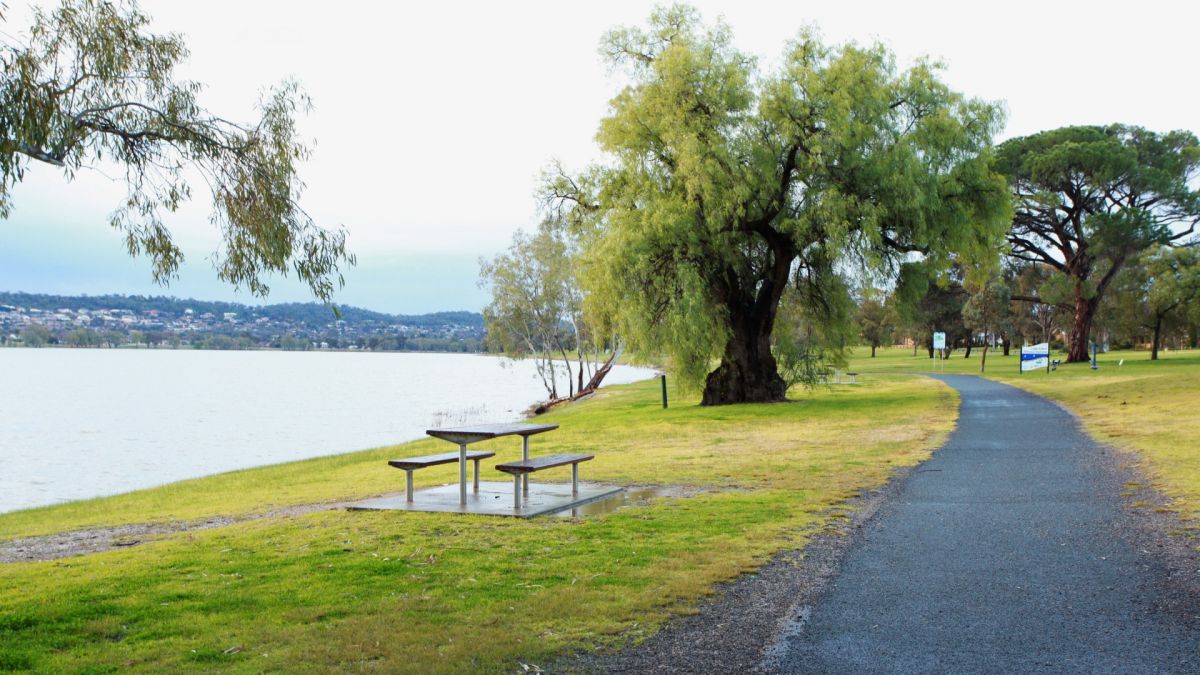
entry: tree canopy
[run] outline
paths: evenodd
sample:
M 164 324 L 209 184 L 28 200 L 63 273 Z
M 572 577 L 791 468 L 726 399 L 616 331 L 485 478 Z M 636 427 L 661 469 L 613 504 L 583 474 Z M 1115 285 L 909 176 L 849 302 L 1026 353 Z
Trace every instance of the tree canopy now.
M 1068 341 L 1068 361 L 1088 360 L 1088 343 L 1095 315 L 1104 295 L 1125 264 L 1140 253 L 1160 246 L 1187 243 L 1200 223 L 1200 192 L 1193 187 L 1200 170 L 1200 143 L 1192 132 L 1155 133 L 1133 125 L 1065 127 L 1007 141 L 998 148 L 996 167 L 1006 175 L 1017 202 L 1010 235 L 1011 257 L 1018 262 L 1048 266 L 1068 285 L 1073 314 Z M 1033 296 L 1024 300 L 1054 302 L 1052 298 Z
M 703 25 L 694 9 L 675 6 L 654 11 L 646 28 L 619 28 L 606 35 L 601 50 L 612 66 L 626 71 L 631 83 L 616 95 L 596 137 L 609 160 L 573 177 L 561 175 L 549 182 L 547 195 L 583 234 L 590 254 L 583 273 L 590 301 L 612 319 L 634 351 L 667 354 L 671 366 L 687 382 L 704 383 L 704 404 L 781 400 L 787 391 L 771 349 L 772 330 L 783 289 L 791 283 L 816 313 L 827 303 L 828 289 L 840 287 L 839 267 L 852 264 L 892 272 L 915 255 L 944 263 L 953 253 L 993 257 L 1011 214 L 1003 179 L 989 169 L 991 136 L 1002 120 L 999 107 L 955 93 L 938 78 L 939 65 L 924 60 L 903 71 L 883 45 L 826 46 L 813 31 L 803 31 L 786 48 L 778 71 L 762 73 L 752 57 L 737 50 L 725 24 Z
M 133 3 L 96 0 L 66 0 L 51 12 L 36 8 L 27 44 L 0 47 L 0 218 L 7 218 L 13 209 L 12 192 L 34 162 L 56 167 L 70 180 L 82 169 L 118 167 L 128 188 L 126 199 L 111 216 L 110 223 L 124 233 L 130 255 L 146 254 L 152 261 L 154 279 L 164 283 L 175 276 L 184 257 L 163 218 L 193 196 L 192 180 L 199 178 L 212 194 L 212 222 L 221 230 L 223 243 L 213 258 L 221 279 L 260 296 L 268 294 L 267 276 L 293 272 L 324 302 L 342 282 L 341 267 L 355 261 L 346 248 L 345 231 L 320 228 L 298 203 L 304 185 L 297 174 L 301 163 L 309 157 L 310 149 L 299 137 L 295 118 L 311 104 L 295 82 L 287 82 L 265 93 L 257 106 L 262 118 L 251 124 L 233 123 L 206 110 L 199 100 L 202 84 L 178 78 L 175 71 L 189 54 L 180 36 L 151 34 L 148 19 Z

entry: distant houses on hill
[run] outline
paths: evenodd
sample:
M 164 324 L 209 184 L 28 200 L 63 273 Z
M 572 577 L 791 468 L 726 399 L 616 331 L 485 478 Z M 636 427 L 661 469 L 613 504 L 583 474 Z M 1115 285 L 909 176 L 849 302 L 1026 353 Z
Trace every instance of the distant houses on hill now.
M 421 315 L 391 315 L 350 307 L 340 308 L 337 316 L 331 308 L 315 303 L 292 303 L 259 307 L 229 303 L 217 303 L 143 296 L 57 296 L 17 293 L 0 293 L 0 344 L 7 346 L 141 347 L 162 348 L 241 349 L 272 348 L 290 350 L 336 349 L 341 350 L 474 352 L 483 351 L 484 335 L 482 315 L 470 312 L 449 312 Z

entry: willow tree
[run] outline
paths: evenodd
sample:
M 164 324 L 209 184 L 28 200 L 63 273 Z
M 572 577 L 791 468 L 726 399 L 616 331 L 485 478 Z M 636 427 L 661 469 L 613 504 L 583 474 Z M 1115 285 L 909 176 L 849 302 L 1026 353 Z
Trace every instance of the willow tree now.
M 939 80 L 937 65 L 924 61 L 900 71 L 891 53 L 881 45 L 829 47 L 807 30 L 788 46 L 776 72 L 761 73 L 754 58 L 734 48 L 726 25 L 703 26 L 692 8 L 676 6 L 654 11 L 647 27 L 614 29 L 603 39 L 602 52 L 613 67 L 625 70 L 631 81 L 613 100 L 596 138 L 609 160 L 575 177 L 558 176 L 546 191 L 586 235 L 589 264 L 585 272 L 590 304 L 603 306 L 635 352 L 665 353 L 686 382 L 703 383 L 703 404 L 782 400 L 787 388 L 772 352 L 772 330 L 784 288 L 794 283 L 818 309 L 846 261 L 890 272 L 913 256 L 944 262 L 952 251 L 980 255 L 995 249 L 1010 215 L 1004 181 L 988 169 L 988 150 L 1002 115 L 996 106 L 956 94 Z
M 1055 271 L 1050 281 L 1056 292 L 1067 286 L 1073 316 L 1067 342 L 1068 362 L 1088 361 L 1088 346 L 1096 313 L 1107 291 L 1124 266 L 1142 252 L 1187 243 L 1200 223 L 1200 192 L 1194 185 L 1200 174 L 1200 142 L 1193 133 L 1182 131 L 1159 133 L 1128 125 L 1065 127 L 1007 141 L 997 149 L 997 168 L 1008 177 L 1017 202 L 1009 239 L 1012 258 L 1021 263 L 1040 264 Z M 1058 302 L 1054 292 L 1015 298 L 1032 302 Z
M 152 34 L 148 18 L 132 3 L 97 0 L 66 0 L 51 12 L 35 8 L 26 44 L 0 44 L 0 219 L 11 215 L 13 189 L 36 163 L 57 169 L 69 180 L 87 168 L 123 176 L 128 194 L 109 219 L 112 226 L 123 232 L 129 254 L 150 256 L 155 280 L 165 283 L 175 276 L 184 257 L 164 219 L 192 196 L 192 181 L 201 184 L 212 194 L 212 221 L 221 231 L 223 244 L 214 257 L 220 279 L 264 296 L 269 290 L 266 280 L 273 273 L 294 273 L 324 302 L 341 283 L 340 266 L 355 262 L 346 249 L 345 231 L 320 228 L 298 203 L 303 187 L 297 171 L 310 152 L 295 126 L 297 115 L 308 110 L 309 100 L 292 81 L 267 92 L 259 102 L 260 120 L 244 124 L 231 122 L 204 109 L 198 97 L 203 85 L 176 76 L 176 69 L 189 53 L 179 36 Z M 9 25 L 0 6 L 0 23 L 6 34 L 23 32 Z

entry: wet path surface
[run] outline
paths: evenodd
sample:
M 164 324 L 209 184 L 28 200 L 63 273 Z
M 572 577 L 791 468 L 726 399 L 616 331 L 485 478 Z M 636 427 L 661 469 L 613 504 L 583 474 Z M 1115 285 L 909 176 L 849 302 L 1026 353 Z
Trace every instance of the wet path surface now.
M 954 672 L 1200 672 L 1200 630 L 1192 600 L 1173 597 L 1162 562 L 1135 543 L 1128 515 L 1122 512 L 1120 479 L 1097 459 L 1105 454 L 1069 414 L 1042 398 L 1002 384 L 970 376 L 940 376 L 962 394 L 959 424 L 945 446 L 913 473 L 867 525 L 845 555 L 827 593 L 792 627 L 771 669 L 787 672 Z

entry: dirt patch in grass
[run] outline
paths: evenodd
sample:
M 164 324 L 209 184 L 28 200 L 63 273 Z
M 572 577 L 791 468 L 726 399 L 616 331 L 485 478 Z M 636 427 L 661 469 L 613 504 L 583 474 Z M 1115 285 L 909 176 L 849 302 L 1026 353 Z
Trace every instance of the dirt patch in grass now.
M 9 563 L 48 561 L 130 547 L 157 540 L 172 534 L 223 527 L 236 523 L 267 518 L 284 518 L 322 511 L 344 509 L 352 505 L 349 501 L 296 505 L 260 513 L 234 517 L 220 516 L 202 520 L 152 523 L 136 523 L 84 529 L 47 535 L 0 541 L 0 564 Z M 686 498 L 705 493 L 739 491 L 735 489 L 710 486 L 653 485 L 626 486 L 627 499 L 607 508 L 599 509 L 604 503 L 583 507 L 582 511 L 601 513 L 648 504 L 650 498 Z M 404 493 L 396 493 L 388 496 L 394 497 Z
M 339 502 L 297 505 L 261 513 L 234 517 L 220 516 L 202 520 L 159 523 L 136 523 L 84 529 L 41 536 L 14 539 L 0 542 L 0 564 L 7 563 L 48 561 L 130 547 L 160 539 L 171 534 L 216 528 L 250 520 L 294 516 L 320 511 L 344 508 L 347 504 Z

